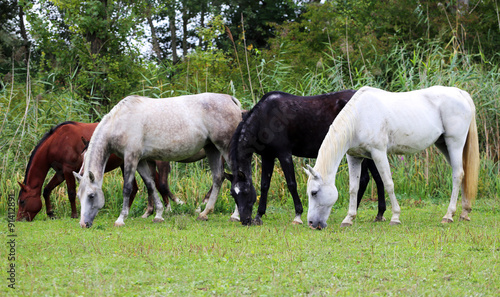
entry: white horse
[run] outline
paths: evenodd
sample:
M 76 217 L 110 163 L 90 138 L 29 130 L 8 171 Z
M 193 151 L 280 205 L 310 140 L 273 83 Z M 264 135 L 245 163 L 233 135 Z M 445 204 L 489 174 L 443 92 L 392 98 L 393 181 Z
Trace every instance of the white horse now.
M 471 210 L 471 204 L 476 195 L 479 166 L 479 153 L 474 104 L 468 92 L 452 87 L 435 86 L 429 88 L 410 92 L 394 93 L 370 87 L 363 87 L 356 93 L 333 122 L 320 148 L 315 167 L 306 169 L 309 176 L 307 190 L 309 200 L 308 221 L 311 228 L 324 228 L 332 207 L 338 198 L 338 192 L 335 186 L 335 176 L 343 156 L 347 153 L 347 159 L 349 167 L 350 200 L 348 213 L 341 226 L 351 226 L 356 215 L 356 202 L 362 158 L 369 158 L 373 159 L 380 174 L 391 201 L 393 213 L 390 224 L 400 224 L 400 208 L 396 199 L 387 154 L 411 154 L 421 151 L 434 144 L 445 156 L 452 168 L 453 189 L 448 210 L 442 221 L 444 223 L 453 222 L 459 190 L 462 184 L 462 213 L 459 219 L 470 220 L 468 216 Z
M 129 96 L 122 100 L 104 117 L 97 127 L 90 141 L 84 162 L 85 171 L 82 175 L 74 173 L 80 183 L 77 194 L 81 202 L 81 213 L 80 226 L 90 228 L 97 213 L 103 206 L 105 201 L 102 189 L 102 184 L 105 165 L 110 154 L 114 153 L 123 158 L 124 164 L 123 208 L 114 226 L 122 226 L 129 212 L 129 199 L 135 172 L 138 171 L 148 190 L 149 199 L 154 201 L 156 208 L 155 222 L 162 222 L 163 205 L 159 199 L 155 189 L 154 181 L 147 162 L 151 160 L 177 161 L 186 159 L 196 154 L 204 148 L 212 173 L 213 189 L 204 211 L 199 215 L 198 219 L 207 220 L 207 214 L 213 210 L 224 177 L 221 154 L 227 161 L 229 144 L 233 133 L 242 118 L 240 102 L 234 97 L 222 94 L 205 93 L 203 94 L 160 99 L 154 99 L 138 96 Z

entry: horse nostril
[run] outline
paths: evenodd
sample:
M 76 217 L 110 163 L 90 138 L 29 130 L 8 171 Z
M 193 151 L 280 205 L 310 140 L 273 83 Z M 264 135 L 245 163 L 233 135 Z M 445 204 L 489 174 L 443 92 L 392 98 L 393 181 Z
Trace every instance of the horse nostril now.
M 90 228 L 92 225 L 92 223 L 87 222 L 85 223 L 86 227 L 86 228 Z

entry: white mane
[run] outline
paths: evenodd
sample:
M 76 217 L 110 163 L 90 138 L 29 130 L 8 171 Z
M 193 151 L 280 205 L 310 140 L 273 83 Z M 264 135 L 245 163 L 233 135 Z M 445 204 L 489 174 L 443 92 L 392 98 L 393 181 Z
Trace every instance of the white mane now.
M 332 169 L 336 170 L 338 166 L 334 166 L 334 162 L 340 163 L 340 161 L 347 151 L 350 143 L 354 135 L 355 127 L 357 119 L 356 114 L 357 109 L 356 107 L 358 99 L 361 95 L 369 87 L 364 87 L 356 92 L 337 116 L 331 125 L 327 134 L 319 150 L 317 160 L 314 169 L 319 172 L 325 178 Z

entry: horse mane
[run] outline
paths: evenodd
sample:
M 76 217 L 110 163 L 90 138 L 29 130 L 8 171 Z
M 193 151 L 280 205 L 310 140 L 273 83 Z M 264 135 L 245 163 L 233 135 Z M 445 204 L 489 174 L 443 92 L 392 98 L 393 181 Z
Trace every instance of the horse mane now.
M 76 125 L 77 123 L 73 121 L 65 121 L 55 126 L 51 127 L 49 131 L 45 133 L 41 139 L 35 147 L 32 152 L 25 172 L 25 177 L 23 183 L 26 184 L 26 181 L 28 173 L 32 164 L 33 159 L 36 154 L 38 150 L 45 141 L 53 135 L 56 130 L 63 126 L 68 125 Z
M 238 152 L 238 143 L 242 142 L 241 136 L 242 138 L 242 133 L 245 129 L 249 127 L 248 123 L 251 119 L 253 115 L 261 110 L 263 105 L 269 100 L 271 100 L 277 96 L 290 95 L 286 93 L 277 91 L 273 91 L 267 93 L 255 104 L 253 108 L 248 111 L 242 111 L 242 121 L 238 125 L 231 139 L 230 144 L 229 157 L 232 162 L 231 163 L 235 165 L 237 164 Z M 233 102 L 235 98 L 233 96 Z
M 331 170 L 333 162 L 340 161 L 348 149 L 347 147 L 353 139 L 357 118 L 356 120 L 357 103 L 361 95 L 366 91 L 368 87 L 363 87 L 355 93 L 334 120 L 330 127 L 328 132 L 323 141 L 319 150 L 317 160 L 314 169 L 320 173 L 322 177 L 326 177 Z

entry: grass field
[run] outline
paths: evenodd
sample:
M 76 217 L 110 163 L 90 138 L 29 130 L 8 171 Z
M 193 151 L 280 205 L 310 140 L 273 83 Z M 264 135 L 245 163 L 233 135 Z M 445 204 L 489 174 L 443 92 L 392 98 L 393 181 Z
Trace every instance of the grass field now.
M 314 231 L 305 226 L 290 225 L 293 215 L 292 204 L 270 206 L 263 226 L 244 227 L 237 223 L 230 223 L 228 214 L 212 214 L 207 222 L 195 221 L 196 216 L 183 214 L 167 214 L 165 223 L 155 224 L 150 219 L 128 218 L 126 227 L 112 228 L 115 215 L 99 214 L 92 229 L 81 229 L 76 220 L 67 218 L 51 221 L 42 218 L 31 223 L 19 222 L 15 223 L 15 290 L 8 288 L 8 281 L 4 270 L 0 295 L 5 296 L 159 296 L 171 295 L 200 296 L 215 295 L 250 296 L 351 295 L 498 296 L 500 292 L 500 211 L 498 207 L 500 200 L 497 198 L 478 200 L 471 215 L 472 221 L 442 225 L 440 221 L 448 205 L 443 203 L 422 202 L 417 204 L 402 200 L 402 226 L 389 226 L 388 222 L 372 223 L 377 202 L 365 201 L 352 228 L 338 228 L 347 211 L 345 207 L 335 208 L 330 216 L 328 229 L 321 231 Z M 2 261 L 8 258 L 5 246 L 0 252 Z M 2 230 L 2 242 L 8 242 L 7 232 Z M 6 227 L 7 221 L 2 217 L 1 224 Z M 390 210 L 385 216 L 390 217 Z

